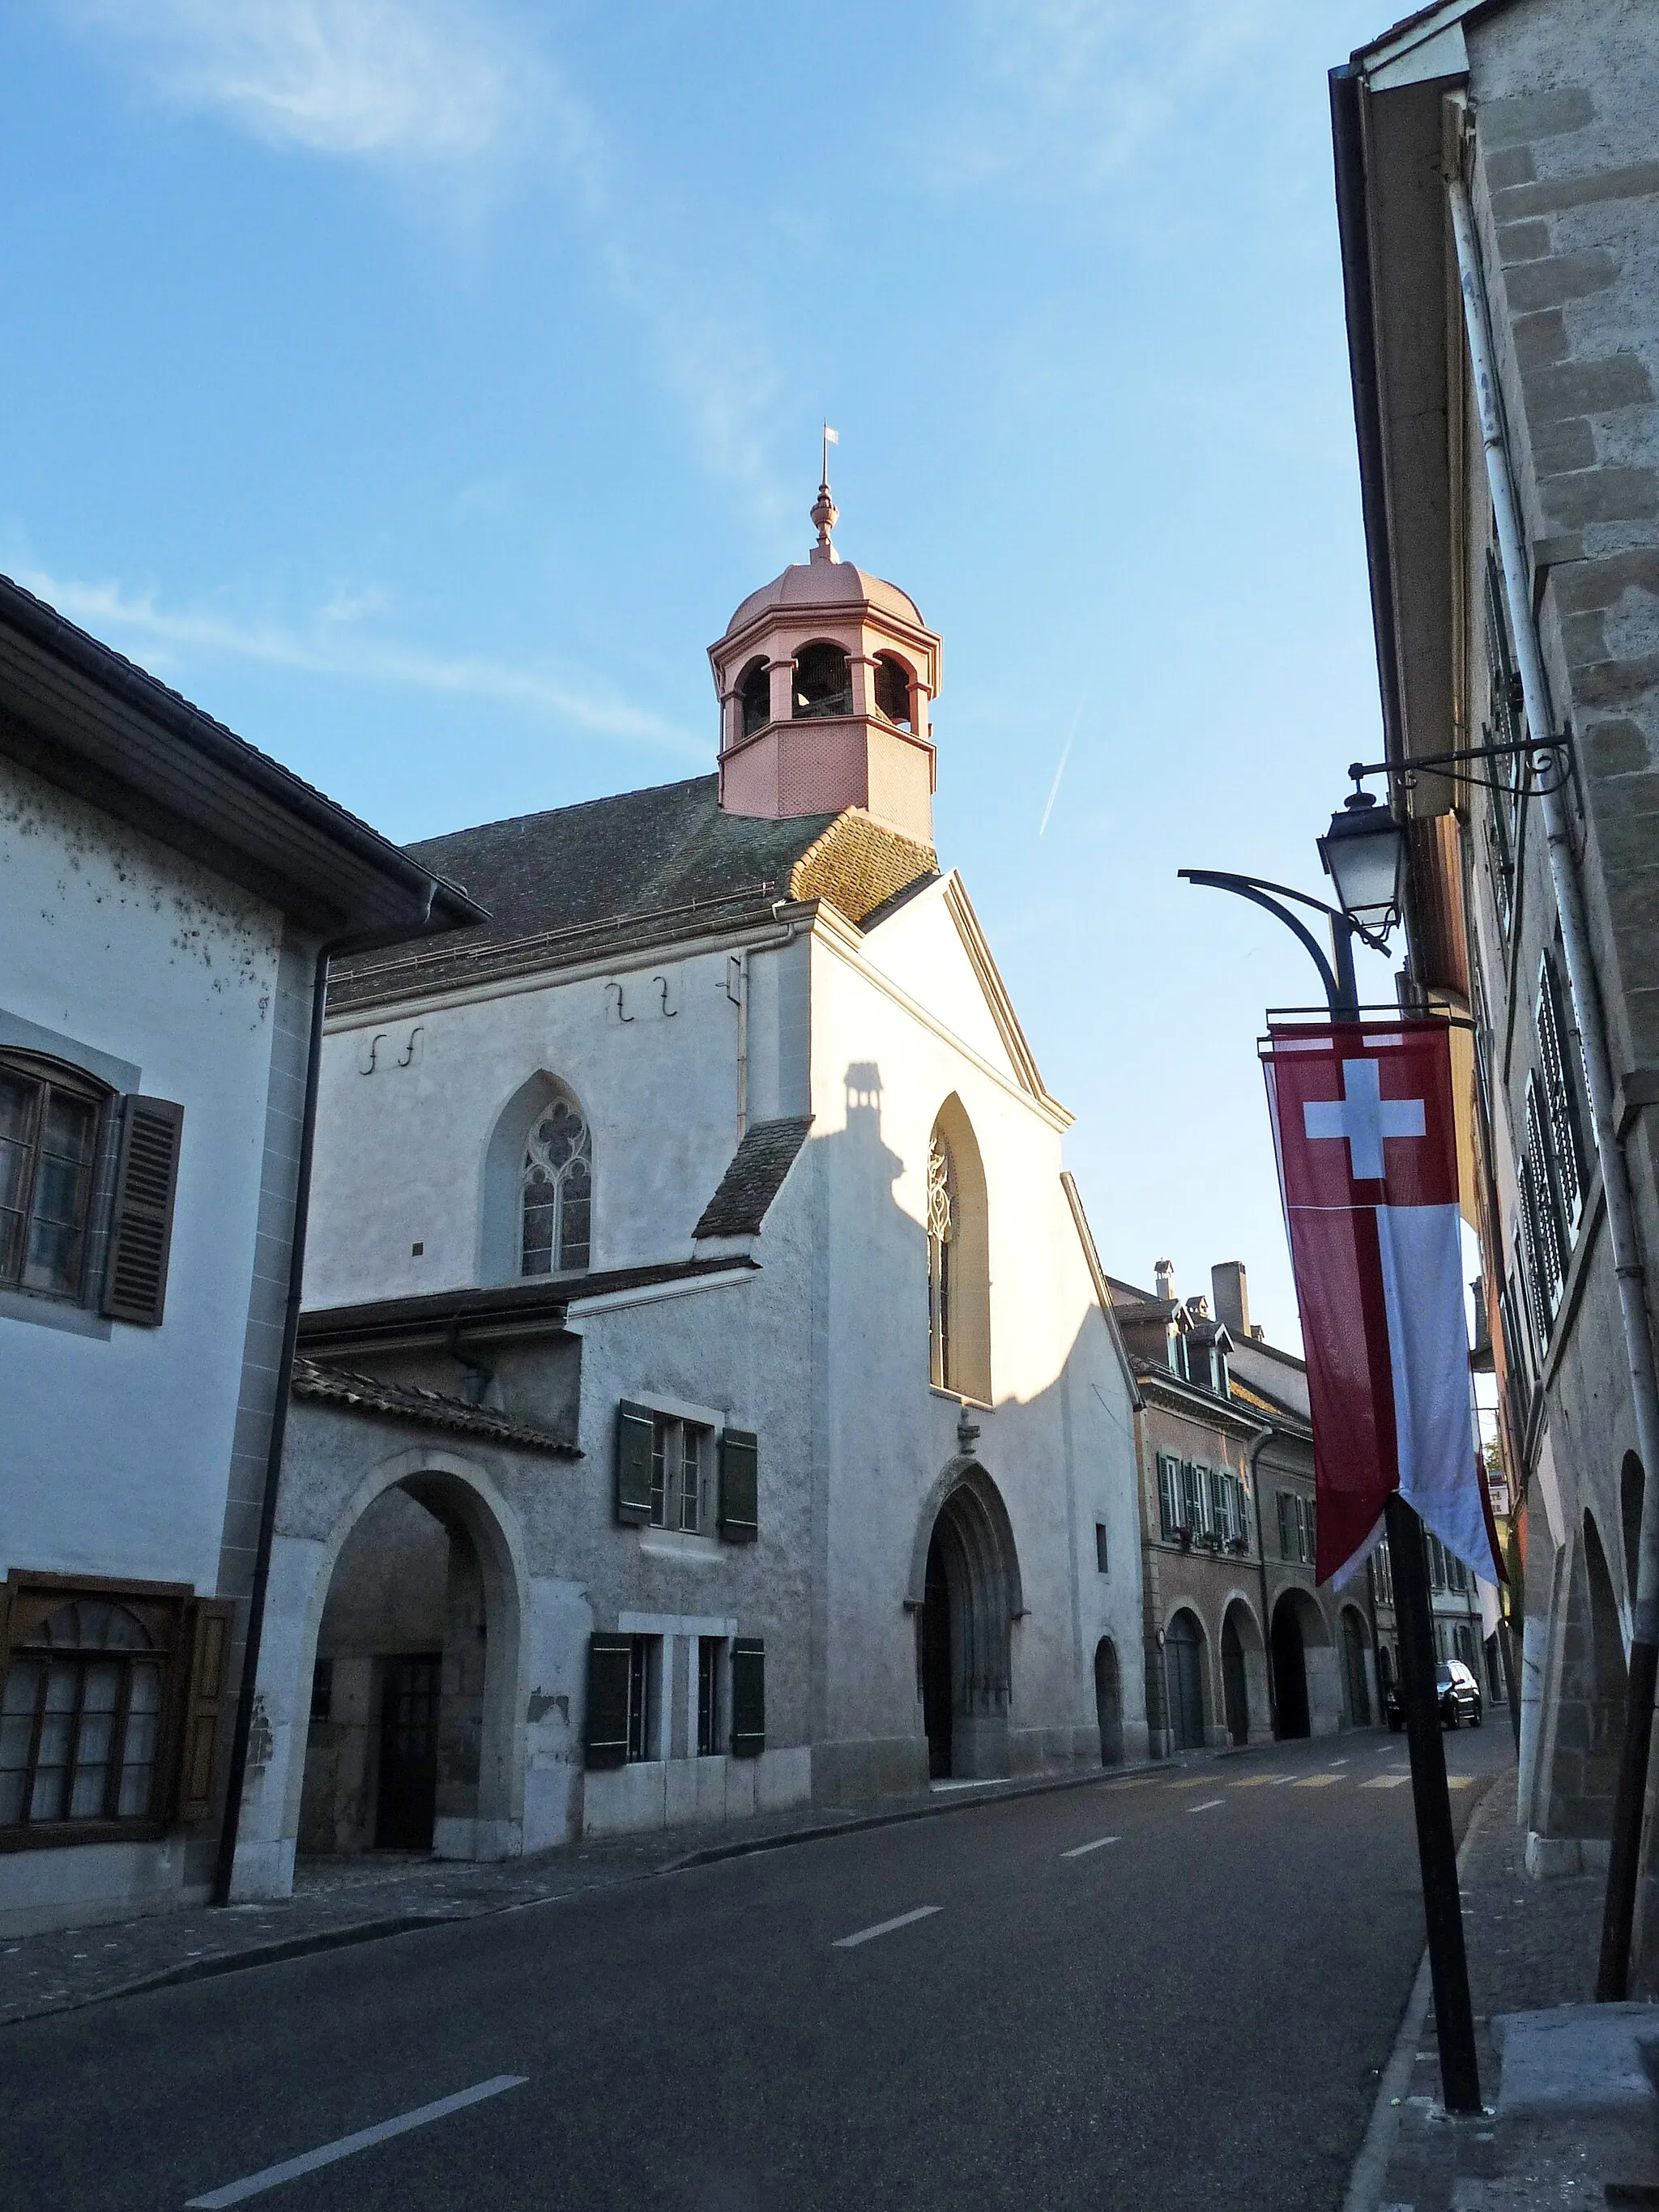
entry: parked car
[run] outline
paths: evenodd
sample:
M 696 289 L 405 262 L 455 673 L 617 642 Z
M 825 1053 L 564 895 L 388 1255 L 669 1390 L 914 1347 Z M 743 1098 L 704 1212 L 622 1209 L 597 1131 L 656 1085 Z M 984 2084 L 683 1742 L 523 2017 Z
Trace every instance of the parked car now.
M 1458 1727 L 1466 1721 L 1472 1726 L 1480 1726 L 1484 1716 L 1481 1689 L 1469 1667 L 1458 1661 L 1442 1661 L 1437 1664 L 1436 1686 L 1442 1726 Z M 1405 1723 L 1398 1682 L 1391 1680 L 1385 1691 L 1384 1711 L 1389 1729 L 1399 1733 Z

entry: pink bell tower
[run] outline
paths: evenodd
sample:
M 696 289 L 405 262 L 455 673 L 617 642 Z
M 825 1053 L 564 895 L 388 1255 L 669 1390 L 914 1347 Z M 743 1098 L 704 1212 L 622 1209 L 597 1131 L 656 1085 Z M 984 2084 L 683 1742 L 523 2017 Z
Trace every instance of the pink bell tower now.
M 935 750 L 929 734 L 929 704 L 939 690 L 942 645 L 907 593 L 842 560 L 831 540 L 837 516 L 826 475 L 810 514 L 818 536 L 807 562 L 793 565 L 742 603 L 709 653 L 720 710 L 720 805 L 732 813 L 775 819 L 858 808 L 908 839 L 932 846 L 931 797 L 936 786 Z

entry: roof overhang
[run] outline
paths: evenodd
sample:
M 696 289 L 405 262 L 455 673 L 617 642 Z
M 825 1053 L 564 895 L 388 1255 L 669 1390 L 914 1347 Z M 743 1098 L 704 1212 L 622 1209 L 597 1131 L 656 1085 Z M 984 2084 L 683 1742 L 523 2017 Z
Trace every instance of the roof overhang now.
M 0 576 L 0 751 L 62 788 L 264 899 L 319 938 L 369 946 L 487 920 L 485 910 L 356 817 L 138 667 L 80 629 L 8 579 Z
M 1458 289 L 1446 203 L 1447 96 L 1468 83 L 1465 22 L 1490 10 L 1495 0 L 1448 0 L 1402 22 L 1330 75 L 1338 218 L 1374 630 L 1387 757 L 1401 763 L 1456 745 L 1454 627 L 1454 412 L 1461 408 L 1462 333 L 1455 314 Z M 1455 786 L 1444 775 L 1419 773 L 1408 797 L 1413 815 L 1443 814 L 1454 803 Z

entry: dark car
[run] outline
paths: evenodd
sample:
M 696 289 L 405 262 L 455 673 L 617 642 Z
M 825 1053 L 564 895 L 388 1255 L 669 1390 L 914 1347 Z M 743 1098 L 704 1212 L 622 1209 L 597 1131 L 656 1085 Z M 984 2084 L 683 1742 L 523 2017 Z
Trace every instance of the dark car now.
M 1436 1686 L 1442 1726 L 1456 1727 L 1467 1721 L 1472 1726 L 1480 1726 L 1483 1716 L 1483 1699 L 1480 1687 L 1469 1667 L 1458 1661 L 1441 1661 L 1437 1665 Z M 1384 1697 L 1385 1715 L 1389 1729 L 1398 1733 L 1404 1726 L 1404 1717 L 1397 1681 L 1389 1681 Z

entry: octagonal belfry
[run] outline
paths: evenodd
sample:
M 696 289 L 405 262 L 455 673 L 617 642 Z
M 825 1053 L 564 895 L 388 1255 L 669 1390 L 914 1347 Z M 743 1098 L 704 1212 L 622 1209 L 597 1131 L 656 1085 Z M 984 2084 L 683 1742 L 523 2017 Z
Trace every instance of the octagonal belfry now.
M 735 814 L 775 819 L 860 808 L 910 840 L 932 845 L 931 798 L 936 783 L 935 750 L 929 735 L 929 703 L 939 690 L 942 644 L 903 591 L 841 560 L 830 538 L 837 515 L 826 480 L 811 512 L 819 537 L 807 563 L 793 564 L 739 605 L 721 639 L 708 649 L 721 712 L 720 805 Z

